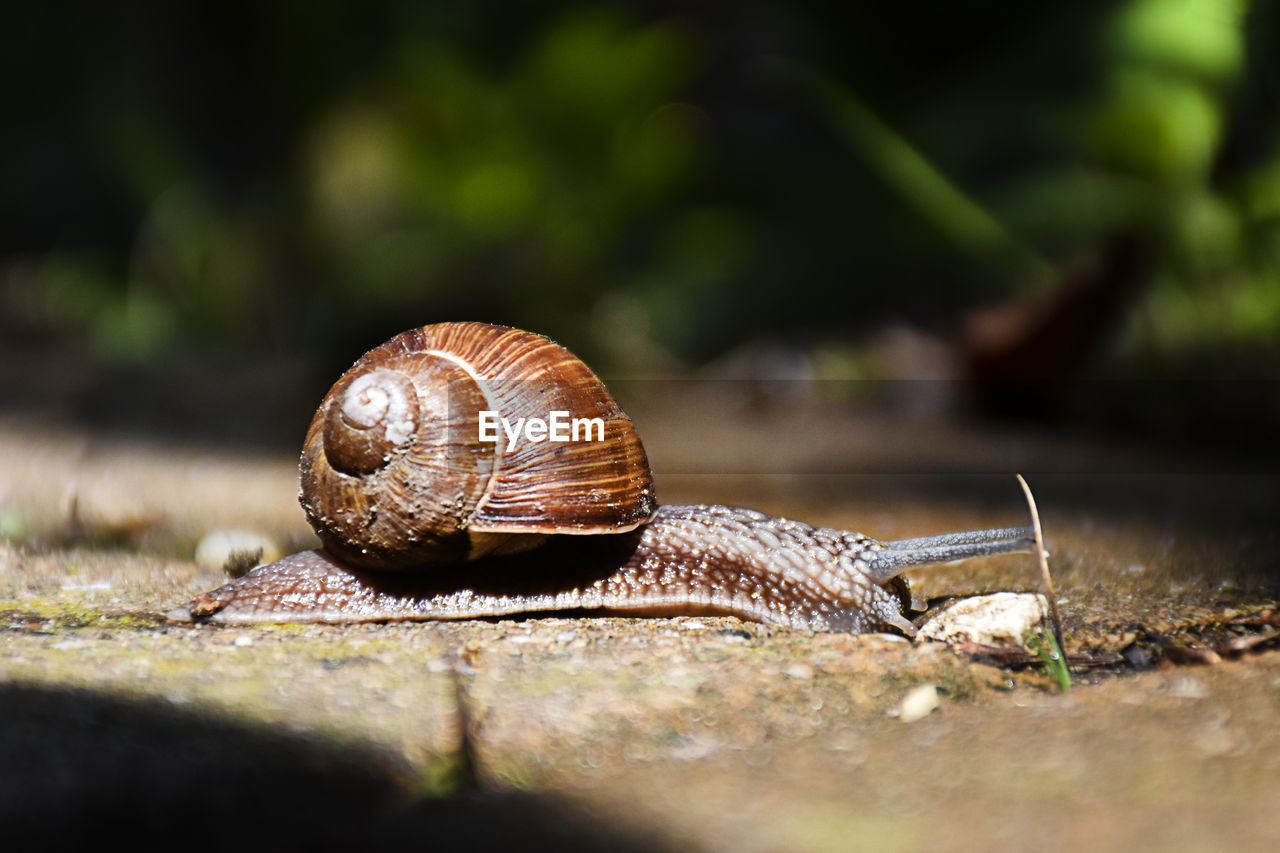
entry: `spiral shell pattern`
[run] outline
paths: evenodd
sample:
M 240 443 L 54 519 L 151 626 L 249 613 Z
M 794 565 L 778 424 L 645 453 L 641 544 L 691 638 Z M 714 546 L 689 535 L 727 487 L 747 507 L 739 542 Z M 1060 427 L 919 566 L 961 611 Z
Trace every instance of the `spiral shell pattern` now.
M 412 440 L 417 427 L 418 399 L 411 379 L 403 374 L 379 369 L 359 376 L 347 386 L 340 399 L 330 406 L 326 415 L 323 435 L 326 455 L 335 470 L 354 475 L 368 474 L 388 464 L 394 451 Z
M 411 569 L 534 547 L 546 534 L 621 532 L 650 520 L 657 508 L 647 458 L 632 424 L 594 373 L 571 353 L 540 335 L 481 323 L 447 323 L 410 330 L 366 354 L 335 383 L 316 413 L 304 444 L 300 501 L 326 549 L 353 567 L 372 569 Z M 553 410 L 604 422 L 604 440 L 560 444 L 526 441 L 514 447 L 480 439 L 480 412 L 492 410 L 512 419 L 547 416 Z

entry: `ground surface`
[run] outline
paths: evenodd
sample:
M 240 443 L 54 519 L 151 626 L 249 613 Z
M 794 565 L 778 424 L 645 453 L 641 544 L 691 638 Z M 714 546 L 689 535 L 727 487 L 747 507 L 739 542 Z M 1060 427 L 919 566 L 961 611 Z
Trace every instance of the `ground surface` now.
M 211 530 L 252 526 L 288 549 L 307 545 L 290 455 L 206 451 L 152 441 L 121 441 L 14 420 L 0 425 L 0 629 L 0 812 L 6 825 L 38 827 L 49 840 L 235 838 L 238 813 L 270 813 L 280 845 L 433 837 L 529 849 L 575 842 L 611 849 L 815 850 L 1032 848 L 1273 849 L 1280 840 L 1280 656 L 1268 612 L 1280 583 L 1276 474 L 1232 459 L 1194 460 L 1059 436 L 893 425 L 775 404 L 736 417 L 732 435 L 676 399 L 635 409 L 666 502 L 731 502 L 888 538 L 1026 522 L 1012 471 L 1027 473 L 1043 511 L 1071 651 L 1122 662 L 1081 672 L 1066 695 L 1038 668 L 1004 669 L 943 646 L 884 635 L 815 635 L 726 619 L 547 618 L 515 621 L 338 626 L 195 627 L 166 622 L 160 613 L 221 581 L 220 571 L 193 563 L 194 543 Z M 1039 587 L 1031 560 L 1012 556 L 916 573 L 928 597 Z M 922 684 L 936 685 L 940 707 L 908 723 L 900 715 L 904 695 Z

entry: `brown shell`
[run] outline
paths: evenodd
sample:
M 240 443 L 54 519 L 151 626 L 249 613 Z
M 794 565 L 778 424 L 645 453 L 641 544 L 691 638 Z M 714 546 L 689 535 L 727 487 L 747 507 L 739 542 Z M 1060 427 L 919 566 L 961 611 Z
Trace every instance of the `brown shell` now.
M 366 354 L 335 383 L 318 409 L 307 434 L 301 461 L 303 508 L 327 549 L 352 566 L 388 569 L 447 563 L 498 551 L 517 550 L 539 541 L 536 534 L 624 532 L 650 520 L 657 508 L 648 461 L 632 423 L 593 372 L 568 351 L 544 337 L 511 328 L 478 323 L 443 323 L 406 331 Z M 604 423 L 604 441 L 517 441 L 513 449 L 498 425 L 498 442 L 480 441 L 480 411 L 494 411 L 514 425 L 518 418 L 550 420 L 552 412 L 565 412 L 562 421 L 599 418 Z M 535 534 L 527 539 L 491 534 Z M 379 376 L 360 380 L 374 370 Z

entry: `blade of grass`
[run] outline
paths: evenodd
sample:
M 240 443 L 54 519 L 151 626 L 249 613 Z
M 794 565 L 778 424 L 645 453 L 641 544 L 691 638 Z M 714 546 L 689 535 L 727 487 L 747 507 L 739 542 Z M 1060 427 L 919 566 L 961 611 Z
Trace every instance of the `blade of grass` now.
M 1040 634 L 1036 631 L 1028 631 L 1025 638 L 1026 643 L 1043 662 L 1047 671 L 1057 682 L 1062 693 L 1068 692 L 1071 685 L 1070 673 L 1067 664 L 1065 655 L 1052 635 L 1048 633 L 1043 634 L 1043 642 Z
M 1061 624 L 1057 603 L 1044 545 L 1042 529 L 1035 500 L 1029 486 L 1020 473 L 1016 477 L 1024 492 L 1029 507 L 1039 563 L 1047 599 L 1049 603 L 1053 629 L 1053 636 L 1060 653 L 1063 646 Z
M 796 84 L 817 102 L 819 108 L 836 126 L 852 149 L 908 204 L 962 250 L 1024 281 L 1045 281 L 1051 277 L 1051 266 L 1034 251 L 1013 236 L 1000 221 L 966 193 L 926 157 L 886 123 L 845 85 L 803 64 L 780 61 L 775 68 L 779 76 Z

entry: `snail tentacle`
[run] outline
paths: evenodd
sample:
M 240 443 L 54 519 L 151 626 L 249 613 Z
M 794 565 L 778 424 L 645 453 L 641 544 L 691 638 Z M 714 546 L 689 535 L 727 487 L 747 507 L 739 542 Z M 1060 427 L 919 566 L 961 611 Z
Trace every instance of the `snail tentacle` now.
M 885 542 L 884 548 L 866 559 L 867 575 L 880 584 L 914 566 L 952 562 L 978 557 L 1035 551 L 1034 528 L 1021 527 L 973 531 Z

